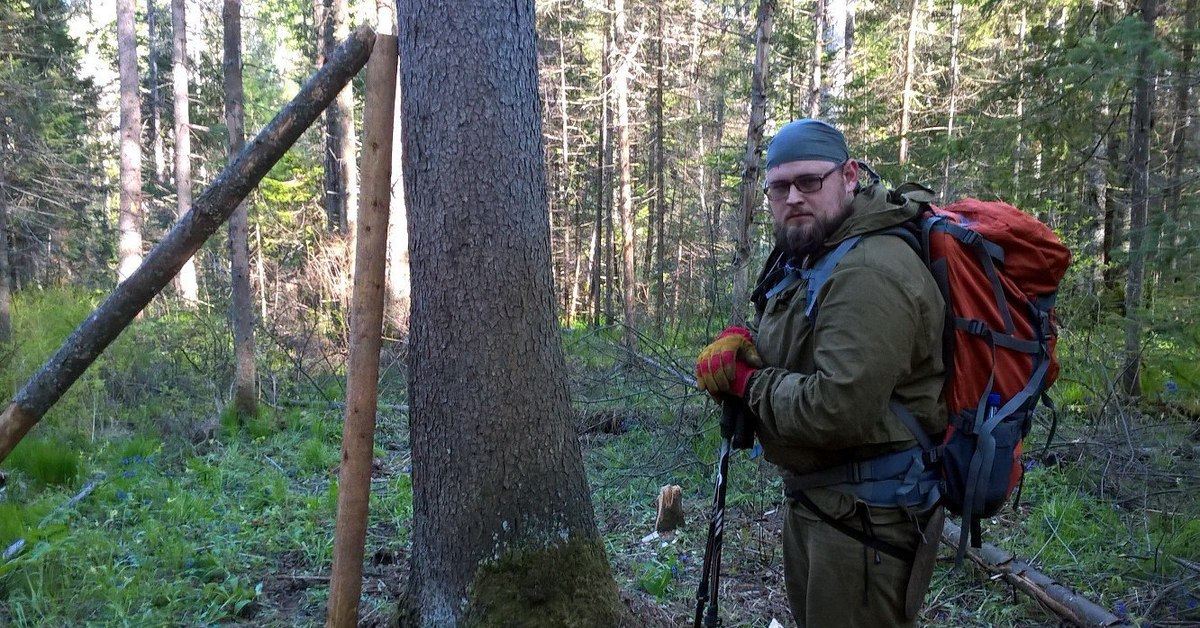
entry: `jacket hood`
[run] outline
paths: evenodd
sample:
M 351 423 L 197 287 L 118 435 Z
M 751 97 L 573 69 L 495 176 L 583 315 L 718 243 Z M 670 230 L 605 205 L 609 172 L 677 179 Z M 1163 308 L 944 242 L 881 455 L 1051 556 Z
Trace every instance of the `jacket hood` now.
M 852 202 L 852 213 L 827 241 L 823 249 L 833 248 L 844 239 L 865 233 L 886 229 L 903 223 L 917 216 L 920 210 L 919 204 L 909 200 L 900 194 L 888 190 L 882 183 L 877 182 L 860 188 Z

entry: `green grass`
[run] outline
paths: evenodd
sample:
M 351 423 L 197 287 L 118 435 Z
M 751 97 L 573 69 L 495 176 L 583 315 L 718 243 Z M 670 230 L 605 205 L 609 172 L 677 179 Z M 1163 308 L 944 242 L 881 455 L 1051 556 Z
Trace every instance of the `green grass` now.
M 29 438 L 20 442 L 4 462 L 4 467 L 17 471 L 38 484 L 63 486 L 72 483 L 80 474 L 80 455 L 73 449 L 73 445 L 61 442 L 36 438 Z
M 30 542 L 25 551 L 0 567 L 0 625 L 207 625 L 232 622 L 259 625 L 317 625 L 323 618 L 324 582 L 309 585 L 301 601 L 303 608 L 282 614 L 276 605 L 280 587 L 288 586 L 280 569 L 305 575 L 327 573 L 331 555 L 337 488 L 323 465 L 337 454 L 332 445 L 316 441 L 307 422 L 300 433 L 280 431 L 267 437 L 254 437 L 245 430 L 206 453 L 145 435 L 112 442 L 85 454 L 79 464 L 87 477 L 104 470 L 108 478 L 75 507 L 55 514 L 41 530 L 36 527 L 47 511 L 66 500 L 78 486 L 30 488 L 21 494 L 47 504 L 31 510 L 0 500 L 0 541 L 24 535 Z M 395 537 L 371 538 L 368 555 L 382 546 L 403 552 L 411 515 L 411 485 L 404 473 L 375 488 L 373 519 L 395 530 Z M 313 455 L 320 459 L 322 469 L 312 469 Z

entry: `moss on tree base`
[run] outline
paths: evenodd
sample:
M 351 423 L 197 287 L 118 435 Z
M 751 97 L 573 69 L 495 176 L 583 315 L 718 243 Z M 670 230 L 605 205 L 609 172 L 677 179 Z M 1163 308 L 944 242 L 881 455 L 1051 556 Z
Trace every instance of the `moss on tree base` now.
M 578 539 L 536 550 L 528 549 L 508 553 L 497 561 L 481 566 L 471 588 L 470 603 L 463 625 L 475 628 L 510 627 L 516 626 L 532 628 L 569 626 L 606 628 L 632 625 L 632 620 L 622 603 L 601 543 L 598 539 Z

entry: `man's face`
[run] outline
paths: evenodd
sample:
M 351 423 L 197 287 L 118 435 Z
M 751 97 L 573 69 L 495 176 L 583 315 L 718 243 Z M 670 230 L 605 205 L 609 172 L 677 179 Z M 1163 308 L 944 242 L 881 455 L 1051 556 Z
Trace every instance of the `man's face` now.
M 778 165 L 768 170 L 766 177 L 769 205 L 774 219 L 777 241 L 793 258 L 801 258 L 819 249 L 826 240 L 849 216 L 859 170 L 857 161 L 849 160 L 840 165 L 824 161 L 811 160 L 790 162 Z M 813 188 L 821 175 L 819 190 L 804 192 L 798 188 Z M 799 183 L 786 188 L 786 183 L 793 181 Z M 769 190 L 774 186 L 775 192 Z

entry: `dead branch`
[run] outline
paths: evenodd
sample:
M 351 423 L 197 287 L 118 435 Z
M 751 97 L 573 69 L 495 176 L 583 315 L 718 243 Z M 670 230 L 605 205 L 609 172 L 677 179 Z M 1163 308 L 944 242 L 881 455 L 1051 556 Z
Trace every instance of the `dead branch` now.
M 1060 618 L 1078 626 L 1112 626 L 1124 624 L 1121 619 L 1033 568 L 1013 555 L 990 544 L 984 543 L 980 549 L 968 548 L 967 555 L 989 573 L 997 574 L 1033 598 Z M 946 520 L 942 541 L 953 548 L 958 548 L 961 533 L 960 527 Z

